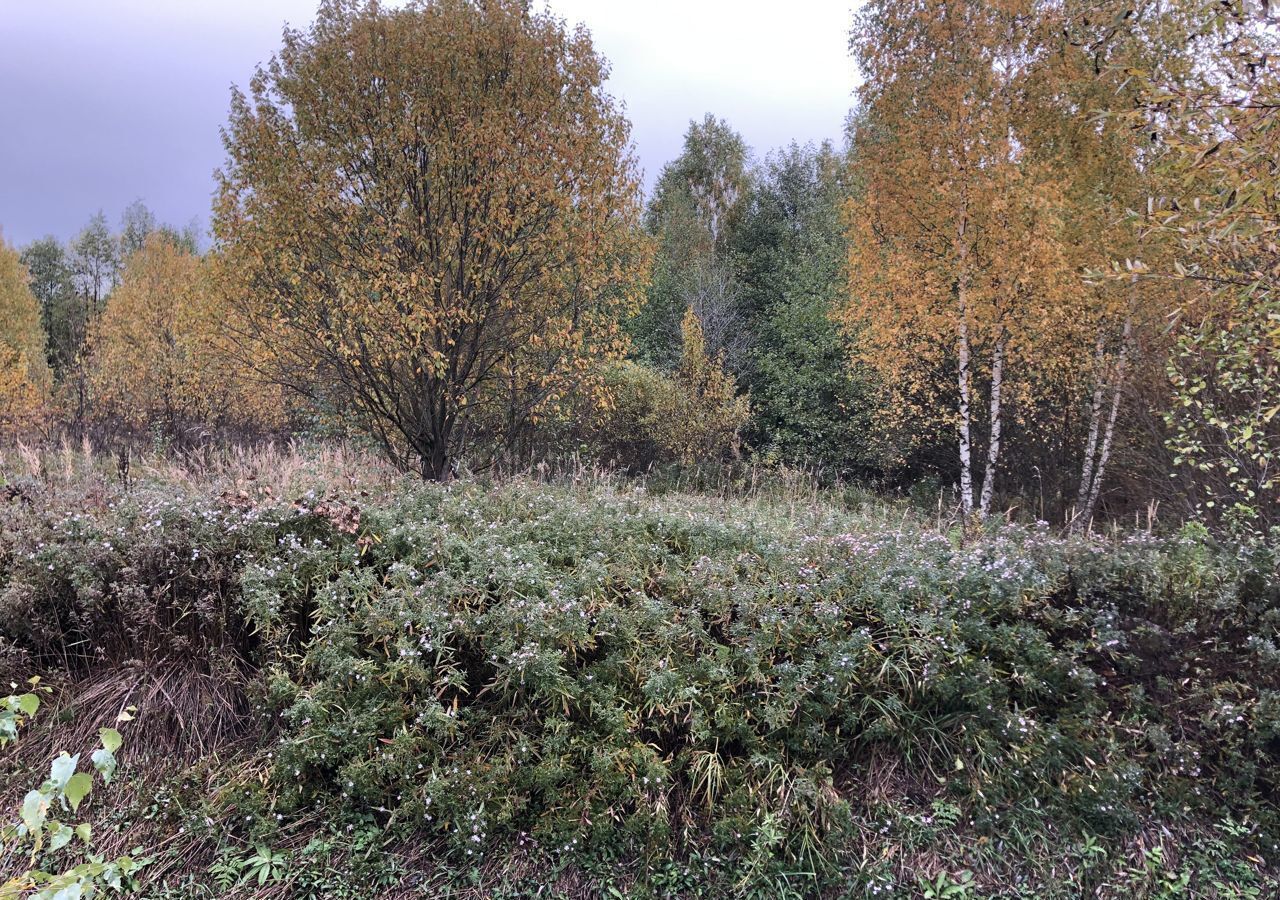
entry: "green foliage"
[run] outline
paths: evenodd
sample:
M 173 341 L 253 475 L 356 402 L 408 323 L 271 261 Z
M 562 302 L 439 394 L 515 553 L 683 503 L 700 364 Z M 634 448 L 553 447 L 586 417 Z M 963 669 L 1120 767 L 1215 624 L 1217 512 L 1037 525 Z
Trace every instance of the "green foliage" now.
M 1225 315 L 1208 317 L 1196 328 L 1184 328 L 1169 364 L 1169 375 L 1177 400 L 1166 417 L 1176 463 L 1194 469 L 1202 511 L 1214 519 L 1222 517 L 1239 525 L 1262 528 L 1280 523 L 1280 493 L 1275 475 L 1280 458 L 1280 373 L 1276 333 L 1280 328 L 1280 300 L 1251 298 Z
M 1174 402 L 1166 417 L 1176 461 L 1191 471 L 1196 511 L 1208 520 L 1262 532 L 1280 522 L 1274 471 L 1280 446 L 1280 376 L 1280 272 L 1274 236 L 1280 224 L 1280 173 L 1276 165 L 1280 136 L 1275 113 L 1280 81 L 1274 62 L 1280 47 L 1280 36 L 1269 23 L 1266 7 L 1246 0 L 1186 0 L 1171 5 L 1155 23 L 1171 22 L 1176 41 L 1152 72 L 1134 68 L 1131 73 L 1140 91 L 1140 101 L 1127 115 L 1132 125 L 1151 132 L 1154 166 L 1169 181 L 1166 196 L 1148 199 L 1146 215 L 1134 222 L 1147 247 L 1172 247 L 1172 264 L 1128 262 L 1121 277 L 1152 275 L 1183 284 L 1189 295 L 1173 316 L 1178 338 L 1168 363 Z M 1149 39 L 1140 22 L 1133 23 L 1127 41 L 1140 47 Z
M 751 390 L 754 412 L 748 440 L 765 458 L 790 464 L 816 466 L 844 475 L 867 467 L 871 461 L 868 438 L 873 405 L 859 373 L 850 370 L 848 345 L 830 315 L 845 291 L 844 262 L 847 251 L 841 207 L 848 191 L 849 163 L 827 143 L 817 147 L 794 145 L 769 157 L 758 172 L 739 224 L 731 239 L 734 265 L 755 338 L 746 386 Z
M 123 743 L 120 733 L 111 727 L 99 730 L 101 746 L 92 753 L 92 770 L 80 770 L 80 756 L 61 752 L 51 763 L 48 777 L 39 787 L 24 794 L 17 821 L 0 826 L 0 845 L 11 859 L 26 850 L 27 866 L 0 885 L 0 899 L 25 897 L 35 900 L 89 900 L 108 888 L 120 893 L 142 863 L 127 855 L 109 861 L 89 851 L 92 826 L 87 822 L 72 824 L 61 821 L 59 813 L 76 814 L 93 789 L 93 770 L 105 784 L 110 784 L 116 768 L 115 753 Z M 0 748 L 16 739 L 16 729 L 38 711 L 40 704 L 36 694 L 28 693 L 0 698 Z M 46 861 L 68 854 L 74 839 L 83 848 L 82 862 L 48 871 Z M 133 718 L 127 711 L 120 714 L 121 721 Z
M 725 280 L 727 248 L 743 210 L 751 182 L 748 166 L 749 151 L 741 136 L 726 123 L 709 114 L 701 122 L 690 121 L 681 155 L 663 168 L 646 211 L 645 225 L 656 241 L 656 255 L 645 304 L 628 324 L 640 360 L 662 369 L 677 365 L 681 346 L 680 321 L 686 309 L 693 304 L 705 327 L 712 319 L 718 326 L 707 330 L 711 351 L 730 350 L 724 343 L 743 341 L 733 286 Z M 729 353 L 732 362 L 738 362 L 739 353 Z
M 277 557 L 252 564 L 243 577 L 247 609 L 276 651 L 269 692 L 286 725 L 274 762 L 273 801 L 300 809 L 335 795 L 352 809 L 383 810 L 389 825 L 434 834 L 468 859 L 518 830 L 566 851 L 618 838 L 660 854 L 677 833 L 701 833 L 748 868 L 784 858 L 820 865 L 847 832 L 853 808 L 841 773 L 886 751 L 933 779 L 984 828 L 998 829 L 1002 814 L 1033 799 L 1057 818 L 1114 833 L 1133 826 L 1161 798 L 1198 805 L 1271 793 L 1271 694 L 1279 686 L 1269 551 L 1238 559 L 1190 537 L 1166 543 L 1142 538 L 1110 546 L 1010 528 L 968 547 L 922 531 L 787 533 L 746 517 L 731 525 L 693 509 L 676 516 L 637 497 L 578 507 L 556 490 L 509 487 L 492 494 L 466 487 L 419 494 L 366 523 L 375 542 L 283 540 Z
M 28 692 L 19 695 L 10 695 L 0 698 L 0 749 L 18 739 L 19 730 L 39 710 L 40 698 L 36 693 Z M 33 687 L 37 686 L 39 679 L 33 680 Z
M 30 289 L 40 303 L 41 319 L 47 339 L 47 360 L 55 376 L 60 378 L 73 364 L 86 328 L 83 305 L 77 301 L 71 262 L 63 246 L 54 237 L 50 236 L 33 242 L 23 249 L 20 260 L 30 273 Z
M 933 879 L 921 878 L 919 882 L 923 900 L 961 900 L 971 896 L 974 888 L 973 873 L 968 871 L 962 872 L 954 878 L 945 871 L 940 871 Z
M 1051 884 L 1050 859 L 1074 859 L 1070 885 L 1042 896 L 1177 896 L 1223 884 L 1266 887 L 1277 838 L 1274 802 L 1280 729 L 1280 625 L 1276 549 L 1260 542 L 1221 545 L 1202 527 L 1173 536 L 1059 537 L 1046 529 L 991 525 L 985 532 L 948 535 L 894 512 L 649 494 L 631 485 L 564 488 L 532 483 L 420 485 L 399 480 L 377 497 L 302 495 L 286 503 L 264 489 L 220 495 L 147 483 L 79 517 L 38 514 L 10 506 L 3 534 L 4 638 L 42 666 L 79 651 L 118 667 L 137 657 L 160 669 L 177 664 L 161 647 L 180 644 L 192 666 L 235 655 L 239 695 L 256 708 L 237 725 L 248 758 L 218 770 L 219 791 L 195 781 L 187 824 L 211 821 L 216 863 L 167 897 L 285 886 L 298 896 L 359 897 L 417 874 L 420 883 L 526 896 L 502 871 L 510 860 L 637 896 L 809 896 L 841 883 L 870 896 L 991 896 L 999 883 Z M 120 619 L 134 624 L 79 650 L 83 637 Z M 1157 856 L 1142 836 L 1179 828 Z M 50 783 L 59 784 L 79 760 L 63 757 Z M 172 580 L 160 595 L 137 588 L 157 576 Z M 114 755 L 120 737 L 103 731 L 100 750 Z

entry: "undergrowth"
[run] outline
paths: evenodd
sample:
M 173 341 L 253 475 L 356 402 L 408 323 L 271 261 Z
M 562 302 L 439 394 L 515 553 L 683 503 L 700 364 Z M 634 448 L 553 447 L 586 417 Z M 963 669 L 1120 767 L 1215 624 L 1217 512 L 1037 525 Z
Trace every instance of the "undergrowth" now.
M 898 508 L 756 491 L 749 496 L 656 495 L 637 483 L 593 478 L 555 485 L 527 478 L 430 485 L 311 472 L 299 465 L 284 485 L 264 472 L 211 468 L 198 478 L 155 469 L 127 487 L 90 471 L 30 478 L 0 514 L 0 665 L 10 680 L 38 674 L 57 688 L 57 711 L 33 727 L 4 765 L 8 774 L 48 767 L 41 746 L 80 746 L 128 705 L 139 708 L 113 789 L 87 806 L 102 822 L 102 848 L 152 846 L 142 892 L 155 897 L 575 896 L 1235 897 L 1275 895 L 1279 831 L 1275 805 L 1280 735 L 1277 550 L 1269 543 L 1222 544 L 1198 528 L 1066 538 L 1040 526 L 950 527 Z

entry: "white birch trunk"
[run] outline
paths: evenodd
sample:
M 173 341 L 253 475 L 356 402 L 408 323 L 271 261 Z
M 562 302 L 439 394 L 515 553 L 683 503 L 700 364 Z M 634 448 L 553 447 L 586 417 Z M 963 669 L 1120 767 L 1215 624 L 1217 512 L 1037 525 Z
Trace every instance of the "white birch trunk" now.
M 971 360 L 970 341 L 967 314 L 967 288 L 962 281 L 958 288 L 958 309 L 957 340 L 959 407 L 958 436 L 959 448 L 961 505 L 965 516 L 971 515 L 974 509 L 971 445 Z
M 1100 327 L 1095 350 L 1095 385 L 1091 401 L 1088 435 L 1085 448 L 1075 512 L 1071 522 L 1073 530 L 1082 520 L 1092 486 L 1096 453 L 1100 434 L 1106 382 L 1105 349 L 1105 330 Z
M 1128 314 L 1125 320 L 1122 333 L 1122 341 L 1118 356 L 1111 404 L 1095 471 L 1084 513 L 1084 519 L 1086 523 L 1091 520 L 1100 494 L 1100 489 L 1111 450 L 1115 427 L 1121 402 L 1132 334 L 1132 314 Z
M 979 514 L 985 518 L 989 513 L 994 491 L 994 486 L 1000 451 L 1002 425 L 1001 408 L 1006 336 L 1003 332 L 996 343 L 992 356 L 992 379 L 990 393 L 990 437 L 979 505 Z
M 959 396 L 958 443 L 960 470 L 961 509 L 965 517 L 972 515 L 974 508 L 971 425 L 971 353 L 968 314 L 968 265 L 967 216 L 963 201 L 960 205 L 954 249 L 958 268 L 956 287 L 957 315 L 957 375 Z

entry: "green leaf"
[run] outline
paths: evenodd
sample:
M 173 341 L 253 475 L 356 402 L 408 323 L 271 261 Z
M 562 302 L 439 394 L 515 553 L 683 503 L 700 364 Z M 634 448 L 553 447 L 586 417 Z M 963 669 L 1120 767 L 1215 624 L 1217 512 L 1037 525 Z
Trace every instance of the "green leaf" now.
M 91 759 L 93 765 L 100 774 L 106 783 L 110 783 L 116 768 L 116 759 L 112 752 L 104 747 L 97 750 L 92 754 Z
M 120 747 L 122 743 L 122 738 L 119 732 L 113 728 L 102 728 L 99 733 L 102 745 L 109 753 L 114 754 Z
M 91 835 L 91 825 L 88 823 L 81 823 L 75 827 L 74 831 L 77 837 L 86 845 L 90 843 Z
M 73 829 L 66 825 L 61 823 L 55 822 L 49 827 L 50 839 L 49 847 L 50 851 L 56 852 L 66 846 L 71 840 L 74 835 Z
M 18 707 L 25 715 L 30 716 L 34 715 L 37 711 L 40 705 L 39 697 L 33 693 L 27 693 L 18 697 Z
M 50 780 L 55 787 L 59 789 L 65 788 L 77 768 L 79 756 L 70 756 L 64 751 L 51 764 Z
M 81 802 L 90 792 L 92 785 L 92 780 L 88 773 L 80 772 L 72 776 L 64 789 L 64 795 L 74 810 L 77 810 Z

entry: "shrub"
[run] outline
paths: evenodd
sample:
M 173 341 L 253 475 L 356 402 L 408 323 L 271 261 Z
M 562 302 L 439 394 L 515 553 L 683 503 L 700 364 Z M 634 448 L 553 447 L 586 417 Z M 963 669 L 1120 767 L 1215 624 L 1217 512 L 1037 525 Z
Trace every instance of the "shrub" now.
M 237 714 L 221 732 L 245 735 L 250 762 L 232 766 L 201 814 L 274 853 L 271 828 L 322 818 L 431 848 L 427 856 L 462 873 L 482 859 L 535 851 L 551 864 L 614 867 L 620 860 L 682 865 L 740 886 L 801 871 L 867 886 L 939 880 L 920 860 L 956 859 L 946 878 L 1000 867 L 1036 870 L 1041 847 L 1072 854 L 1080 841 L 1113 849 L 1170 827 L 1209 833 L 1228 815 L 1233 836 L 1206 869 L 1274 855 L 1280 732 L 1280 585 L 1276 548 L 1264 542 L 1222 544 L 1198 527 L 1170 536 L 1061 537 L 1042 527 L 1002 526 L 956 536 L 873 510 L 650 494 L 629 485 L 558 487 L 518 480 L 493 485 L 397 483 L 385 496 L 315 494 L 286 501 L 262 491 L 210 494 L 152 484 L 68 514 L 5 507 L 0 632 L 23 658 L 94 687 L 91 660 L 113 672 L 192 672 L 185 682 L 223 684 Z M 209 702 L 167 719 L 152 713 L 152 734 L 204 727 L 221 713 Z M 1071 890 L 1093 892 L 1132 863 L 1118 853 L 1073 880 Z M 140 715 L 138 745 L 158 746 Z
M 740 454 L 740 434 L 751 413 L 748 398 L 738 395 L 734 378 L 724 370 L 722 357 L 708 355 L 698 319 L 690 307 L 682 324 L 684 344 L 679 367 L 669 375 L 649 366 L 633 362 L 622 362 L 607 370 L 605 382 L 613 407 L 601 422 L 592 441 L 601 455 L 633 471 L 645 470 L 657 462 L 677 462 L 685 464 L 722 461 Z
M 1113 545 L 1009 526 L 967 546 L 910 526 L 863 535 L 831 527 L 805 533 L 748 516 L 726 523 L 722 510 L 628 495 L 572 502 L 560 491 L 528 486 L 427 490 L 363 519 L 364 540 L 336 534 L 337 543 L 286 537 L 277 558 L 252 562 L 244 574 L 245 602 L 259 631 L 273 641 L 271 696 L 285 723 L 275 767 L 277 797 L 300 808 L 335 794 L 356 810 L 382 811 L 389 823 L 437 834 L 469 856 L 505 833 L 528 832 L 548 846 L 595 844 L 621 832 L 656 853 L 700 834 L 728 853 L 819 861 L 842 841 L 869 760 L 902 759 L 912 790 L 934 793 L 940 784 L 990 829 L 1031 797 L 1064 821 L 1112 834 L 1134 826 L 1161 798 L 1207 805 L 1229 797 L 1256 812 L 1274 792 L 1277 623 L 1270 550 L 1232 556 L 1189 535 L 1166 542 L 1143 536 Z

